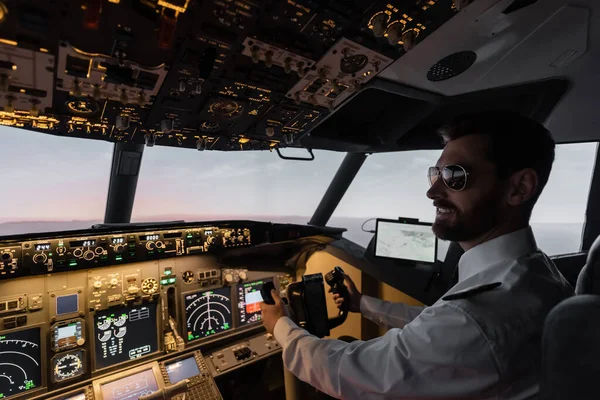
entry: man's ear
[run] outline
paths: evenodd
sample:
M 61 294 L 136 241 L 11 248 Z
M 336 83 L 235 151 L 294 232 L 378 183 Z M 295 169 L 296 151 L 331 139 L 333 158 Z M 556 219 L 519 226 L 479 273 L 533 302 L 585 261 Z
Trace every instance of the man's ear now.
M 538 179 L 537 174 L 532 168 L 527 168 L 514 173 L 511 177 L 509 181 L 508 203 L 512 206 L 517 206 L 526 202 L 533 197 L 534 197 L 537 192 L 538 186 Z
M 525 168 L 513 174 L 510 178 L 508 184 L 508 203 L 512 206 L 517 206 L 523 204 L 533 197 L 537 193 L 538 181 L 537 173 L 531 168 Z

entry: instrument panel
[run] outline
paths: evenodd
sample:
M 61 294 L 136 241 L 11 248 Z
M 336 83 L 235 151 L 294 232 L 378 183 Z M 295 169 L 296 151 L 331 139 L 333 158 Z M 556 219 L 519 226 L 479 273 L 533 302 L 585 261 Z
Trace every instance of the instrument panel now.
M 162 390 L 187 391 L 187 399 L 221 399 L 214 378 L 277 353 L 280 349 L 275 341 L 265 335 L 260 320 L 260 286 L 269 281 L 282 290 L 295 279 L 286 268 L 262 270 L 258 268 L 227 265 L 221 261 L 226 253 L 301 235 L 302 229 L 285 225 L 292 233 L 286 235 L 269 224 L 253 223 L 234 227 L 221 225 L 201 226 L 197 224 L 174 229 L 149 228 L 145 231 L 126 232 L 115 229 L 100 233 L 84 232 L 1 239 L 0 254 L 11 254 L 10 266 L 16 264 L 15 274 L 5 274 L 0 284 L 0 398 L 20 399 L 46 398 L 50 395 L 62 400 L 68 394 L 77 399 L 125 399 Z M 77 249 L 94 252 L 94 257 L 67 268 L 58 268 L 61 255 L 70 261 Z M 118 259 L 114 246 L 136 247 L 136 258 Z M 36 254 L 46 254 L 45 264 L 33 262 Z M 148 365 L 133 380 L 126 378 L 140 367 Z M 106 256 L 106 263 L 94 263 L 101 256 Z M 58 267 L 48 270 L 49 260 Z M 309 228 L 306 234 L 320 231 Z M 202 248 L 199 252 L 188 251 L 194 248 Z M 148 390 L 135 391 L 143 386 Z
M 151 0 L 138 1 L 94 0 L 51 2 L 42 0 L 2 1 L 0 10 L 0 124 L 49 134 L 109 141 L 228 151 L 261 150 L 309 144 L 308 133 L 394 61 L 406 54 L 457 12 L 453 0 L 328 1 L 304 0 L 291 1 Z M 82 241 L 82 258 L 89 251 Z

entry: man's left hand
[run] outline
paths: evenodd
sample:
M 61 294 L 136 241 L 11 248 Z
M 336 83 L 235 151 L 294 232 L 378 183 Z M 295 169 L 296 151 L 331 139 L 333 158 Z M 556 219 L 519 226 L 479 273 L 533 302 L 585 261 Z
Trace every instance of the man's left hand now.
M 271 295 L 276 304 L 270 305 L 263 302 L 260 303 L 260 307 L 262 312 L 262 318 L 263 324 L 266 329 L 268 333 L 273 334 L 274 329 L 277 322 L 281 317 L 287 316 L 286 308 L 281 299 L 275 290 L 271 290 Z

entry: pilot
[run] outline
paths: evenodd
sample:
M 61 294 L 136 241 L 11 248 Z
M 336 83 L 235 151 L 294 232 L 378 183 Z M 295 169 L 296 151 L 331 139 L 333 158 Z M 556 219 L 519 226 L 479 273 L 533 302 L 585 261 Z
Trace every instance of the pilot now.
M 537 246 L 529 221 L 533 207 L 548 180 L 554 158 L 555 144 L 549 132 L 541 124 L 513 113 L 496 111 L 462 116 L 440 130 L 445 146 L 436 166 L 430 167 L 428 173 L 430 188 L 427 193 L 437 211 L 432 230 L 440 239 L 458 242 L 465 251 L 458 264 L 458 283 L 431 307 L 418 307 L 382 301 L 361 294 L 347 276 L 348 299 L 333 296 L 337 304 L 349 300 L 352 312 L 360 312 L 371 321 L 391 327 L 384 336 L 370 340 L 347 342 L 317 338 L 300 328 L 288 317 L 280 299 L 273 290 L 274 305 L 261 304 L 264 326 L 282 346 L 284 364 L 294 375 L 330 396 L 347 399 L 524 399 L 537 394 L 541 359 L 541 335 L 545 317 L 556 304 L 573 294 L 572 288 L 549 258 Z

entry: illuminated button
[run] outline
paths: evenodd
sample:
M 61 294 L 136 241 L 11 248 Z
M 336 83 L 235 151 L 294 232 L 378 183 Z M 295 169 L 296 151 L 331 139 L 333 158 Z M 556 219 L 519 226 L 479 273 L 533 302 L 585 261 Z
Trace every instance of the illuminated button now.
M 172 270 L 168 269 L 167 268 L 164 272 L 164 275 L 170 275 L 172 274 Z
M 168 281 L 171 285 L 172 284 L 176 282 L 176 278 L 174 276 L 173 278 L 169 278 Z
M 167 285 L 168 283 L 168 279 L 161 279 L 160 283 L 162 284 L 160 285 Z

